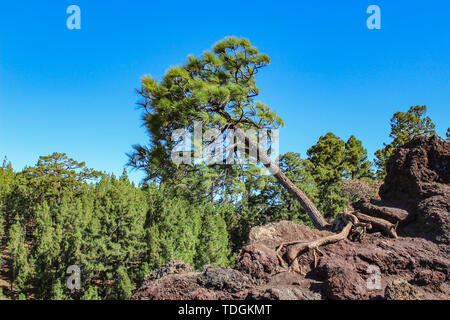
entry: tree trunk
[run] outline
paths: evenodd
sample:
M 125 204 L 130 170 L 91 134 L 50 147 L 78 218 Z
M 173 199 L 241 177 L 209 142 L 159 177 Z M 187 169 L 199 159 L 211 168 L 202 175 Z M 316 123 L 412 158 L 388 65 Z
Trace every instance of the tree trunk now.
M 324 218 L 312 202 L 306 195 L 303 191 L 302 191 L 284 174 L 276 163 L 268 156 L 266 151 L 261 149 L 257 143 L 249 137 L 246 133 L 239 129 L 235 129 L 235 135 L 242 141 L 248 141 L 250 147 L 256 149 L 259 159 L 262 163 L 269 171 L 278 181 L 294 198 L 298 200 L 307 213 L 316 228 L 322 229 L 329 224 Z

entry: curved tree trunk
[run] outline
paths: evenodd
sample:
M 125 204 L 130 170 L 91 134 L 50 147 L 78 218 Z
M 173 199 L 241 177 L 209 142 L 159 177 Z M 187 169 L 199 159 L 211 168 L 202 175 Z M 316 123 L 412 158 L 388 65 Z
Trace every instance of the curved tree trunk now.
M 305 193 L 298 188 L 281 170 L 277 164 L 268 156 L 266 151 L 260 148 L 259 145 L 244 132 L 239 129 L 235 129 L 235 135 L 242 141 L 248 141 L 250 148 L 255 148 L 261 162 L 278 181 L 294 198 L 298 200 L 307 213 L 313 223 L 315 227 L 321 229 L 328 225 L 328 223 Z

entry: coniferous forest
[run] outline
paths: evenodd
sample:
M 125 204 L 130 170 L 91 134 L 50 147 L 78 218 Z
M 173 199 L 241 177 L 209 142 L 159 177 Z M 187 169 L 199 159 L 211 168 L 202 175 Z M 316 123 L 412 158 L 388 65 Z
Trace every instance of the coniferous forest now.
M 259 92 L 254 81 L 255 71 L 268 65 L 269 58 L 261 54 L 245 40 L 230 38 L 217 44 L 214 52 L 208 52 L 201 58 L 190 57 L 185 67 L 170 68 L 161 83 L 144 76 L 139 91 L 145 113 L 143 121 L 151 139 L 149 146 L 135 146 L 121 177 L 99 171 L 78 159 L 73 159 L 63 150 L 36 159 L 36 164 L 21 170 L 5 159 L 0 169 L 0 200 L 1 298 L 9 299 L 129 299 L 134 291 L 152 271 L 172 259 L 181 260 L 200 270 L 206 265 L 232 266 L 239 249 L 246 245 L 249 232 L 252 227 L 282 220 L 313 226 L 313 222 L 301 204 L 271 175 L 261 175 L 261 165 L 247 163 L 243 165 L 212 164 L 175 165 L 168 157 L 170 131 L 177 123 L 185 127 L 194 119 L 219 126 L 236 121 L 214 108 L 217 101 L 229 103 L 233 114 L 239 114 L 239 107 L 248 107 Z M 279 156 L 279 168 L 306 195 L 329 222 L 350 205 L 362 198 L 376 198 L 385 174 L 386 161 L 395 148 L 406 143 L 419 134 L 436 134 L 432 120 L 427 115 L 425 106 L 408 106 L 392 115 L 390 136 L 382 138 L 373 163 L 370 159 L 363 142 L 354 136 L 344 140 L 331 132 L 321 135 L 304 156 L 292 150 Z M 244 126 L 282 125 L 282 120 L 265 105 L 255 103 L 254 114 L 240 118 Z M 81 271 L 81 284 L 78 290 L 66 286 L 68 266 L 78 266 Z M 129 180 L 127 170 L 143 170 L 147 177 L 138 186 Z M 232 61 L 224 52 L 240 46 L 244 49 L 245 56 L 237 54 Z M 210 114 L 195 109 L 197 105 L 210 105 Z
M 9 284 L 3 287 L 2 296 L 13 299 L 127 299 L 149 273 L 171 259 L 182 260 L 200 270 L 205 265 L 229 266 L 233 264 L 235 254 L 246 242 L 251 227 L 285 219 L 312 225 L 303 208 L 270 176 L 257 174 L 259 168 L 253 165 L 242 171 L 230 166 L 198 167 L 195 171 L 171 172 L 172 177 L 153 177 L 139 186 L 129 182 L 126 169 L 120 177 L 96 171 L 61 152 L 39 158 L 36 165 L 17 172 L 5 159 L 0 170 L 0 234 L 2 254 L 2 281 Z M 392 142 L 377 152 L 378 171 L 374 173 L 361 141 L 352 136 L 346 142 L 330 132 L 319 138 L 318 143 L 310 148 L 305 159 L 293 151 L 280 156 L 280 166 L 294 183 L 302 188 L 327 218 L 332 218 L 349 204 L 363 197 L 376 196 L 383 172 L 384 158 L 395 143 L 404 143 L 412 136 L 412 132 L 433 132 L 433 124 L 425 115 L 425 107 L 413 107 L 407 112 L 397 112 L 392 119 Z M 69 290 L 66 285 L 67 266 L 78 265 L 82 271 L 81 290 Z

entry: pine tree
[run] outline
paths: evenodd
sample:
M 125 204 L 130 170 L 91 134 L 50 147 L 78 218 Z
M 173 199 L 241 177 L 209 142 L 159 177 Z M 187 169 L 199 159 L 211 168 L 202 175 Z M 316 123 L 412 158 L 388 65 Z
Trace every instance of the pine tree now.
M 36 226 L 34 236 L 33 246 L 31 252 L 34 262 L 34 274 L 37 276 L 34 285 L 38 290 L 39 296 L 46 299 L 50 298 L 52 294 L 52 290 L 57 283 L 59 270 L 62 264 L 61 257 L 61 252 L 62 228 L 58 228 L 59 224 L 55 224 L 53 219 L 55 219 L 55 223 L 59 217 L 52 217 L 53 215 L 48 205 L 45 201 L 43 206 L 39 206 L 36 212 Z
M 386 161 L 388 160 L 395 148 L 408 142 L 416 135 L 425 134 L 431 135 L 436 134 L 434 124 L 428 116 L 425 116 L 427 110 L 426 106 L 420 106 L 411 106 L 407 112 L 396 112 L 391 119 L 391 132 L 389 136 L 393 139 L 391 143 L 385 144 L 383 148 L 375 152 L 376 159 L 374 164 L 378 167 L 377 174 L 378 179 L 384 179 L 386 172 L 385 173 Z
M 117 274 L 116 284 L 117 288 L 117 298 L 120 299 L 130 299 L 134 288 L 133 284 L 130 279 L 124 267 L 118 267 Z
M 28 184 L 33 188 L 37 202 L 42 204 L 45 199 L 51 207 L 54 203 L 59 204 L 65 192 L 73 192 L 79 188 L 85 181 L 94 181 L 101 176 L 101 173 L 86 167 L 84 162 L 78 162 L 63 153 L 53 153 L 52 155 L 40 157 L 36 166 L 27 168 L 21 174 L 28 180 Z
M 9 231 L 8 241 L 7 246 L 10 253 L 10 263 L 9 268 L 12 274 L 12 278 L 15 284 L 15 288 L 18 293 L 25 293 L 27 291 L 31 274 L 30 266 L 28 259 L 28 250 L 25 244 L 25 240 L 24 229 L 20 221 L 16 221 L 11 227 Z
M 371 164 L 367 158 L 367 151 L 363 147 L 361 141 L 356 139 L 352 134 L 345 144 L 345 170 L 344 177 L 352 179 L 373 178 L 373 174 L 371 170 Z
M 208 264 L 218 266 L 228 266 L 230 262 L 229 257 L 231 253 L 228 243 L 228 233 L 226 224 L 222 216 L 218 214 L 213 204 L 207 204 L 204 209 L 201 228 L 199 235 L 199 242 L 196 251 L 196 255 L 194 259 L 194 264 L 197 269 L 201 269 L 203 266 Z
M 94 212 L 87 226 L 87 232 L 83 246 L 82 264 L 85 271 L 85 286 L 91 286 L 93 280 L 99 280 L 103 283 L 117 280 L 117 270 L 124 270 L 131 281 L 135 280 L 135 273 L 139 273 L 141 261 L 146 251 L 144 225 L 147 208 L 146 200 L 142 191 L 131 184 L 125 172 L 121 178 L 109 177 L 105 176 L 95 188 L 94 195 L 95 199 Z M 113 291 L 108 288 L 101 288 L 100 295 L 109 298 L 116 298 L 120 293 L 117 285 Z
M 7 229 L 8 211 L 9 211 L 7 206 L 11 191 L 15 187 L 14 185 L 16 181 L 16 176 L 13 170 L 11 163 L 7 162 L 6 158 L 0 168 L 0 244 L 2 244 L 7 233 Z
M 340 189 L 345 170 L 347 169 L 346 162 L 345 142 L 330 132 L 323 136 L 321 136 L 316 144 L 306 151 L 309 159 L 313 165 L 312 172 L 315 180 L 317 184 L 320 202 L 319 207 L 327 217 L 334 217 L 338 212 L 343 210 L 345 201 L 343 196 L 340 193 Z
M 186 199 L 169 196 L 174 193 L 169 186 L 161 185 L 159 189 L 155 186 L 150 189 L 149 208 L 146 219 L 146 225 L 147 241 L 149 249 L 148 255 L 150 256 L 149 262 L 154 264 L 150 267 L 155 268 L 172 259 L 180 260 L 193 265 L 201 223 L 201 217 L 202 211 L 196 206 L 191 205 Z

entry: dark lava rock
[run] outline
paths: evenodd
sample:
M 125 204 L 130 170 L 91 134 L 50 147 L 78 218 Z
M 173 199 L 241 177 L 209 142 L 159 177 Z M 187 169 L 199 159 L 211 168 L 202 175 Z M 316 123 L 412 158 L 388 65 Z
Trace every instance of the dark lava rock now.
M 398 230 L 399 236 L 420 237 L 437 243 L 445 253 L 449 254 L 450 236 L 450 142 L 435 136 L 420 135 L 415 137 L 408 143 L 395 149 L 386 164 L 386 178 L 380 189 L 379 193 L 381 200 L 363 201 L 355 205 L 355 208 L 371 215 L 387 219 L 394 223 L 392 217 L 401 222 Z
M 386 164 L 386 169 L 387 175 L 383 184 L 380 189 L 380 196 L 382 200 L 403 201 L 411 201 L 415 203 L 421 200 L 438 195 L 448 195 L 450 180 L 450 142 L 446 141 L 435 135 L 431 136 L 423 135 L 417 136 L 408 143 L 395 149 L 393 153 Z

